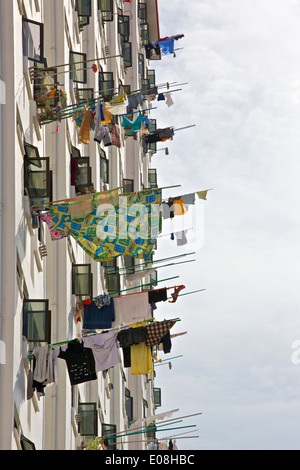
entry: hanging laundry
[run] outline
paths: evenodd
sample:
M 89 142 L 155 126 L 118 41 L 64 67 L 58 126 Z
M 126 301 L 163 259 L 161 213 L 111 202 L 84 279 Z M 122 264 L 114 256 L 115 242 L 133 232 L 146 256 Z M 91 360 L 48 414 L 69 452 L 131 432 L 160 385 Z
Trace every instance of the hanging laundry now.
M 183 246 L 187 245 L 188 241 L 186 236 L 187 230 L 183 230 L 180 232 L 175 233 L 175 234 L 177 241 L 177 246 Z
M 130 121 L 126 116 L 124 117 L 122 123 L 122 127 L 131 127 L 131 129 L 129 133 L 129 135 L 131 135 L 135 132 L 140 130 L 141 126 L 142 123 L 144 118 L 142 114 L 139 114 L 139 115 L 134 122 Z
M 204 190 L 206 191 L 201 191 L 197 192 L 197 194 L 199 198 L 200 199 L 207 200 L 207 196 L 208 190 Z
M 99 309 L 105 306 L 109 306 L 111 301 L 111 300 L 110 296 L 106 294 L 102 294 L 93 299 L 93 301 Z
M 64 233 L 60 232 L 54 230 L 53 227 L 51 220 L 51 218 L 49 212 L 39 212 L 39 215 L 43 222 L 45 222 L 47 225 L 50 233 L 51 239 L 52 241 L 56 241 L 67 237 L 70 235 L 69 232 Z
M 152 143 L 163 142 L 167 140 L 172 139 L 174 135 L 174 129 L 169 127 L 168 128 L 162 129 L 158 129 L 149 135 L 145 137 L 145 143 L 150 144 Z
M 156 55 L 158 55 L 159 56 L 161 52 L 160 47 L 158 43 L 159 42 L 150 42 L 143 47 L 145 47 L 146 57 L 149 61 L 151 59 L 152 51 L 154 51 Z
M 76 198 L 76 200 L 72 200 L 68 202 L 68 209 L 70 216 L 71 220 L 78 219 L 83 219 L 89 215 L 93 210 L 93 196 L 87 197 L 82 198 Z
M 162 339 L 167 333 L 175 324 L 177 322 L 173 321 L 166 320 L 162 322 L 158 322 L 148 325 L 147 326 L 147 336 L 146 345 L 151 347 L 159 345 Z
M 141 282 L 140 281 L 143 279 L 148 275 L 154 274 L 153 273 L 156 271 L 153 267 L 153 269 L 136 272 L 137 273 L 127 275 L 126 278 L 128 285 L 130 286 L 135 285 L 133 284 L 137 281 Z
M 103 141 L 104 146 L 107 147 L 112 145 L 112 143 L 109 128 L 106 126 L 100 125 L 95 128 L 94 139 L 96 142 L 100 143 Z
M 89 304 L 83 302 L 84 311 L 83 318 L 83 329 L 91 330 L 98 329 L 112 329 L 112 322 L 115 321 L 115 316 L 114 299 L 110 297 L 110 301 L 109 305 L 105 305 L 100 308 L 93 302 Z
M 143 103 L 143 96 L 141 92 L 137 92 L 139 93 L 135 93 L 128 96 L 128 101 L 127 114 L 130 114 L 132 110 L 133 110 L 137 109 L 140 104 L 140 107 Z
M 186 286 L 182 285 L 180 286 L 175 287 L 174 291 L 175 292 L 171 294 L 171 295 L 173 299 L 172 301 L 169 301 L 169 303 L 175 303 L 177 300 L 179 294 L 181 290 L 185 289 L 185 287 Z
M 108 103 L 107 101 L 106 106 L 106 107 L 109 113 L 113 115 L 120 115 L 125 114 L 127 113 L 128 101 L 127 97 L 125 93 L 124 93 L 112 100 Z
M 171 37 L 167 37 L 163 39 L 158 41 L 158 44 L 163 54 L 173 54 L 174 52 L 174 39 Z
M 166 103 L 168 107 L 170 107 L 174 105 L 174 102 L 172 98 L 171 93 L 166 93 L 165 95 L 166 99 Z
M 146 375 L 153 372 L 153 363 L 151 353 L 151 348 L 144 342 L 141 343 L 136 345 L 132 345 L 130 348 L 131 360 L 131 375 Z
M 163 301 L 164 302 L 168 299 L 168 295 L 167 290 L 166 288 L 162 288 L 164 289 L 160 289 L 151 291 L 148 292 L 148 300 L 149 304 L 156 303 Z
M 84 108 L 83 119 L 79 132 L 80 141 L 84 144 L 88 145 L 90 142 L 90 134 L 91 128 L 94 124 L 94 118 L 92 113 L 88 108 L 86 105 Z
M 140 327 L 132 327 L 121 330 L 118 334 L 117 338 L 119 342 L 120 347 L 122 348 L 129 347 L 135 344 L 138 344 L 142 342 L 145 342 L 147 338 L 147 328 L 142 326 L 138 326 Z
M 139 216 L 139 232 L 137 233 L 134 223 L 136 217 L 124 213 L 124 208 L 117 203 L 119 197 L 114 198 L 114 191 L 99 193 L 93 198 L 94 210 L 84 219 L 79 219 L 71 220 L 69 210 L 67 205 L 51 205 L 50 210 L 51 221 L 55 230 L 65 233 L 70 232 L 71 235 L 87 254 L 97 261 L 108 261 L 122 255 L 129 255 L 135 258 L 143 259 L 148 257 L 152 253 L 158 236 L 162 229 L 162 221 L 160 209 L 161 203 L 161 189 L 152 189 L 126 195 L 127 199 L 127 210 L 135 204 L 143 205 L 145 209 Z M 111 208 L 108 215 L 106 210 L 97 213 L 97 209 L 96 202 L 101 202 L 100 206 L 106 203 L 110 204 Z
M 90 348 L 93 353 L 95 361 L 95 368 L 96 372 L 107 370 L 113 367 L 121 362 L 120 356 L 118 351 L 117 342 L 117 338 L 118 332 L 109 332 L 101 334 L 88 336 L 83 338 L 83 343 L 86 348 Z
M 92 349 L 90 348 L 85 348 L 83 344 L 78 340 L 74 340 L 69 343 L 67 349 L 64 351 L 61 347 L 59 353 L 58 358 L 65 360 L 67 367 L 70 381 L 71 385 L 75 385 L 97 379 L 97 376 L 95 368 L 95 361 Z
M 152 319 L 151 309 L 150 309 L 147 292 L 142 292 L 140 293 L 132 294 L 115 297 L 114 299 L 115 319 L 113 323 L 113 327 L 117 327 L 123 325 L 130 324 L 136 322 Z
M 163 352 L 166 354 L 170 353 L 172 348 L 172 344 L 170 332 L 169 330 L 163 338 L 162 338 L 161 342 L 163 346 Z
M 163 93 L 159 93 L 161 94 L 158 94 L 157 99 L 159 101 L 165 101 L 165 95 Z
M 113 123 L 111 126 L 111 141 L 112 145 L 116 146 L 117 148 L 121 148 L 120 130 L 119 126 L 117 124 Z

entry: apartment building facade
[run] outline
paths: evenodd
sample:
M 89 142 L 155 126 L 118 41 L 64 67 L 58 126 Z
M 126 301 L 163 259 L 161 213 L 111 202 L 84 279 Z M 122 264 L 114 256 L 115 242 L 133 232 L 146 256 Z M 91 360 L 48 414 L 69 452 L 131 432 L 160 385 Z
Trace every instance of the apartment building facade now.
M 155 60 L 147 60 L 144 44 L 159 39 L 158 5 L 156 0 L 125 1 L 121 0 L 1 0 L 0 5 L 0 67 L 1 91 L 0 116 L 1 175 L 0 216 L 0 306 L 0 450 L 73 450 L 82 449 L 94 436 L 108 436 L 129 429 L 130 423 L 154 415 L 157 407 L 154 374 L 133 376 L 123 363 L 97 374 L 97 380 L 71 386 L 65 361 L 58 361 L 58 382 L 45 388 L 45 394 L 29 393 L 33 348 L 45 344 L 57 344 L 82 336 L 82 323 L 75 314 L 77 300 L 123 291 L 127 288 L 124 268 L 133 268 L 141 262 L 126 255 L 105 263 L 95 261 L 69 236 L 53 242 L 48 226 L 32 208 L 44 203 L 79 197 L 84 194 L 120 188 L 129 193 L 157 187 L 156 172 L 151 166 L 151 158 L 156 146 L 145 147 L 139 134 L 133 138 L 117 119 L 120 131 L 120 146 L 106 145 L 91 138 L 88 144 L 80 141 L 78 124 L 72 111 L 78 104 L 104 96 L 111 98 L 123 90 L 127 93 L 143 90 L 142 100 L 137 109 L 149 118 L 151 127 L 157 125 L 151 119 L 151 95 L 155 89 Z M 111 447 L 120 450 L 147 449 L 151 433 L 139 438 L 133 436 L 108 442 Z M 54 119 L 46 105 L 56 106 L 57 93 L 51 95 L 51 90 L 59 90 L 59 104 L 64 103 L 63 113 Z M 155 272 L 143 279 L 144 285 L 155 285 Z M 138 280 L 134 285 L 137 293 L 145 288 Z M 74 161 L 76 165 L 76 180 L 71 179 Z M 133 120 L 137 114 L 129 115 Z

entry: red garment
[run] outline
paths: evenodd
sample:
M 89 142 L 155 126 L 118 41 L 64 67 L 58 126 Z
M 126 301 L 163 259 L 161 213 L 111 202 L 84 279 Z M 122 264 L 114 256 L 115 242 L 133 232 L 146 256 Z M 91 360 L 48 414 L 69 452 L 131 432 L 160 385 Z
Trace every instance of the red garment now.
M 173 299 L 172 301 L 169 301 L 169 303 L 175 303 L 177 300 L 179 294 L 181 290 L 182 290 L 186 287 L 183 285 L 181 286 L 175 287 L 174 293 L 171 294 Z

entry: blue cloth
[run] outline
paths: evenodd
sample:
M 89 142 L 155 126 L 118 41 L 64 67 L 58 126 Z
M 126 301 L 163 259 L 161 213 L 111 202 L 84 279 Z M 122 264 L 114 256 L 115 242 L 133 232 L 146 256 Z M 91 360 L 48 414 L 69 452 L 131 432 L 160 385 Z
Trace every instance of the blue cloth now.
M 168 38 L 161 41 L 158 41 L 158 43 L 161 49 L 161 52 L 165 54 L 169 54 L 167 53 L 173 54 L 174 52 L 174 39 L 172 38 Z
M 90 305 L 84 304 L 83 329 L 88 329 L 92 330 L 97 329 L 108 329 L 112 328 L 112 323 L 115 319 L 114 299 L 112 297 L 110 300 L 110 304 L 106 305 L 99 309 L 93 301 Z

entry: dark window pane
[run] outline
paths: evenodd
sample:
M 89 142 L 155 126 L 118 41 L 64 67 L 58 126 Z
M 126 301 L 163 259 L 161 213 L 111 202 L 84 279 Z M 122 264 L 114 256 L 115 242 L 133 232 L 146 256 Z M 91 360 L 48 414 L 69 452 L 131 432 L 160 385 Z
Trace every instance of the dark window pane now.
M 23 18 L 23 26 L 22 30 L 23 40 L 23 56 L 28 57 L 28 59 L 35 60 L 41 62 L 43 61 L 44 53 L 44 38 L 43 40 L 44 33 L 43 28 L 43 24 Z
M 78 431 L 81 435 L 90 436 L 97 436 L 97 412 L 95 403 L 81 403 L 78 408 L 78 412 L 80 416 L 80 420 L 78 424 Z
M 113 21 L 114 17 L 113 16 L 113 0 L 98 0 L 98 9 L 101 10 L 102 14 L 102 17 L 103 21 Z
M 124 67 L 127 68 L 132 66 L 132 46 L 131 42 L 123 42 L 122 45 L 122 54 L 124 63 Z
M 24 185 L 28 192 L 29 197 L 37 204 L 51 201 L 52 197 L 52 184 L 51 173 L 49 170 L 49 158 L 25 158 L 24 163 Z
M 24 300 L 23 307 L 23 333 L 29 342 L 33 342 L 50 343 L 50 313 L 48 309 L 48 300 Z
M 112 437 L 116 434 L 117 430 L 117 429 L 116 425 L 110 424 L 104 424 L 103 422 L 102 427 L 102 437 L 105 439 L 109 438 L 108 441 L 108 445 L 107 450 L 116 450 L 116 439 Z
M 76 11 L 78 12 L 78 16 L 87 16 L 87 17 L 91 16 L 91 0 L 76 0 L 75 7 Z
M 100 157 L 100 175 L 104 183 L 109 184 L 109 162 L 106 158 Z
M 130 20 L 129 16 L 122 15 L 118 15 L 118 31 L 121 36 L 122 36 L 124 42 L 125 41 L 129 41 L 130 31 Z
M 72 267 L 72 294 L 79 296 L 91 296 L 92 292 L 92 288 L 91 281 L 92 280 L 91 273 L 91 264 L 83 265 L 75 265 L 75 263 Z
M 86 83 L 87 81 L 87 70 L 81 70 L 87 68 L 86 59 L 86 54 L 71 51 L 70 54 L 70 77 L 74 82 L 79 83 Z
M 106 100 L 110 100 L 112 97 L 114 93 L 114 82 L 113 73 L 111 72 L 99 72 L 99 92 Z

